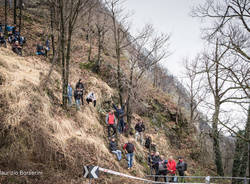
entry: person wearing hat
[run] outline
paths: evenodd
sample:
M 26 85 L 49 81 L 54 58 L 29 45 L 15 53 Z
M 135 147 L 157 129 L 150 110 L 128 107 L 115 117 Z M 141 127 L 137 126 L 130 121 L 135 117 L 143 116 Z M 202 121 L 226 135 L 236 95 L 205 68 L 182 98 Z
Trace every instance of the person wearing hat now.
M 187 162 L 186 164 L 181 156 L 180 158 L 179 156 L 178 161 L 176 168 L 179 174 L 179 176 L 185 176 L 185 172 L 187 169 Z M 185 182 L 185 178 L 183 177 L 181 177 L 180 180 L 180 182 Z

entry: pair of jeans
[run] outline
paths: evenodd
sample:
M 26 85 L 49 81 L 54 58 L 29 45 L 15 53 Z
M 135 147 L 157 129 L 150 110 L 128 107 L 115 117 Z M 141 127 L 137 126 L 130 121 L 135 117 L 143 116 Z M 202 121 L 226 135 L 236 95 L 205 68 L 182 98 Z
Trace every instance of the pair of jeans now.
M 119 121 L 119 126 L 118 127 L 119 133 L 123 133 L 124 131 L 124 121 L 125 120 L 121 119 Z
M 72 104 L 72 96 L 68 96 L 68 103 L 70 107 Z
M 166 178 L 167 172 L 167 170 L 162 170 L 164 171 L 157 171 L 156 174 L 155 181 L 158 181 L 159 176 L 166 176 L 164 178 L 164 182 L 167 182 L 167 176 Z
M 119 150 L 115 150 L 117 151 L 112 151 L 112 153 L 116 154 L 118 160 L 119 162 L 122 158 L 122 152 Z
M 116 133 L 116 128 L 114 124 L 109 124 L 108 127 L 108 137 L 110 137 L 111 132 L 110 134 L 111 128 L 113 130 L 113 134 L 111 135 L 115 135 Z
M 80 106 L 81 104 L 80 99 L 76 99 L 76 106 L 77 110 L 80 110 Z
M 131 153 L 128 153 L 126 154 L 128 163 L 128 168 L 132 168 L 133 164 L 133 155 L 135 154 Z
M 138 132 L 138 130 L 135 134 L 135 138 L 137 142 L 138 140 L 138 136 L 140 141 L 140 142 L 143 146 L 143 132 Z

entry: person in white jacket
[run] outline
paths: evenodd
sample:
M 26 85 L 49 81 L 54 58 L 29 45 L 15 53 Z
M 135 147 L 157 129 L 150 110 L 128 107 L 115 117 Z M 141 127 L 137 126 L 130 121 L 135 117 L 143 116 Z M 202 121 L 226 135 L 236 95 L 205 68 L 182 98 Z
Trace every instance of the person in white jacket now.
M 93 102 L 95 108 L 96 104 L 96 98 L 94 92 L 90 92 L 87 96 L 86 100 L 89 105 L 89 102 Z

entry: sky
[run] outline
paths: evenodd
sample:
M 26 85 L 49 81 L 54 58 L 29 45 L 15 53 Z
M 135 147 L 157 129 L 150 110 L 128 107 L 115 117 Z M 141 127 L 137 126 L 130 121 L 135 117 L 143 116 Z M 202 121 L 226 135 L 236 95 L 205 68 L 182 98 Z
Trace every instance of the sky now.
M 170 72 L 180 79 L 183 75 L 184 68 L 183 65 L 183 59 L 187 57 L 192 59 L 197 53 L 203 49 L 203 42 L 201 39 L 200 28 L 201 30 L 200 22 L 197 18 L 193 18 L 190 16 L 190 12 L 193 6 L 198 4 L 202 2 L 202 0 L 126 0 L 123 5 L 127 11 L 133 11 L 133 15 L 131 16 L 132 26 L 132 34 L 137 30 L 142 28 L 146 23 L 150 23 L 154 26 L 157 31 L 169 34 L 171 34 L 170 45 L 170 50 L 173 54 L 165 60 L 163 62 Z

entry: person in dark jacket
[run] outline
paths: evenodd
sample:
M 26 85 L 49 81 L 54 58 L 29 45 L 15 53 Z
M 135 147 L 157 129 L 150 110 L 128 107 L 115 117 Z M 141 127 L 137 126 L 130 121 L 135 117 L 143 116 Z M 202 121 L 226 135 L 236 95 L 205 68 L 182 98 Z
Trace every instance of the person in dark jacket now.
M 179 174 L 179 176 L 185 176 L 185 172 L 187 169 L 187 162 L 186 164 L 181 156 L 180 158 L 179 156 L 178 161 L 176 168 Z M 180 182 L 185 182 L 185 178 L 183 177 L 181 177 L 180 180 Z
M 138 137 L 139 137 L 140 143 L 143 144 L 143 133 L 145 130 L 145 126 L 143 122 L 144 121 L 139 121 L 135 126 L 136 134 L 135 132 L 135 137 L 136 141 L 138 141 Z
M 36 54 L 39 55 L 45 56 L 45 50 L 42 44 L 40 43 L 38 43 L 37 46 L 36 50 L 37 50 Z
M 3 31 L 3 27 L 1 21 L 0 23 L 0 33 L 4 32 Z
M 81 90 L 79 88 L 75 88 L 77 89 L 74 91 L 74 96 L 76 104 L 76 106 L 77 110 L 80 110 L 80 104 L 81 94 Z
M 79 80 L 76 84 L 76 88 L 79 88 L 81 92 L 81 100 L 83 106 L 84 104 L 83 96 L 84 92 L 84 86 L 82 82 L 81 83 L 81 79 L 79 79 Z
M 2 32 L 0 32 L 0 46 L 4 45 L 5 49 L 7 47 L 5 38 Z
M 161 161 L 160 157 L 159 152 L 156 152 L 154 158 L 153 156 L 152 165 L 152 169 L 155 170 L 155 174 L 157 172 L 158 162 L 160 162 Z
M 128 169 L 131 169 L 133 165 L 133 157 L 134 155 L 135 147 L 132 143 L 132 141 L 128 141 L 128 143 L 126 143 L 123 147 L 123 148 L 126 152 L 127 159 L 128 163 Z
M 156 174 L 155 181 L 158 181 L 159 176 L 165 176 L 167 175 L 167 165 L 168 161 L 163 158 L 165 157 L 161 156 L 160 155 L 160 160 L 157 164 L 156 170 Z M 164 178 L 164 182 L 167 182 L 167 178 L 165 177 Z
M 147 161 L 148 161 L 148 165 L 150 168 L 150 175 L 154 174 L 153 173 L 152 171 L 153 171 L 152 165 L 153 167 L 153 162 L 155 155 L 156 154 L 152 151 L 148 156 Z
M 145 141 L 145 147 L 150 150 L 151 150 L 151 148 L 152 138 L 149 136 L 148 135 Z
M 117 147 L 117 143 L 115 142 L 115 138 L 112 138 L 109 145 L 110 151 L 115 154 L 116 154 L 118 160 L 119 162 L 122 158 L 122 154 L 121 150 L 118 150 Z
M 123 133 L 124 131 L 125 125 L 124 121 L 124 117 L 125 113 L 124 112 L 126 101 L 122 107 L 120 106 L 117 107 L 114 103 L 113 106 L 113 107 L 116 111 L 116 113 L 118 117 L 117 117 L 119 122 L 118 123 L 118 129 L 119 133 Z
M 22 56 L 22 48 L 19 43 L 20 42 L 16 41 L 15 42 L 12 46 L 12 51 L 21 56 Z

